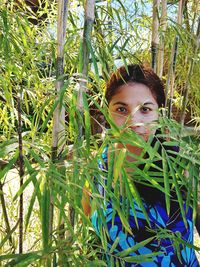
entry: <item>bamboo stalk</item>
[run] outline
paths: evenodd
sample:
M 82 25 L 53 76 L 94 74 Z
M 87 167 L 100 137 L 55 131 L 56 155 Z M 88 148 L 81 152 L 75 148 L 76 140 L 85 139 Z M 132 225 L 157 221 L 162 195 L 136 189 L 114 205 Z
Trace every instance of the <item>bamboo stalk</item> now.
M 86 88 L 87 80 L 86 82 L 88 72 L 89 58 L 89 53 L 88 44 L 90 40 L 94 21 L 95 0 L 87 0 L 86 2 L 85 9 L 85 13 L 84 30 L 83 34 L 82 51 L 83 51 L 80 59 L 81 61 L 79 72 L 82 73 L 83 78 L 80 82 L 79 84 L 79 88 L 77 100 L 78 109 L 81 113 L 83 110 L 83 92 L 87 91 L 86 90 Z M 82 128 L 80 124 L 80 137 L 83 133 Z
M 185 26 L 188 32 L 190 32 L 190 25 L 189 21 L 190 21 L 189 17 L 187 3 L 188 5 L 188 0 L 185 1 L 185 6 L 183 12 Z
M 63 79 L 64 71 L 64 48 L 66 37 L 67 20 L 68 12 L 68 0 L 58 0 L 58 9 L 57 32 L 57 63 L 56 84 L 55 88 L 56 96 L 56 100 L 59 100 L 59 95 L 63 87 L 64 83 L 64 77 Z M 53 115 L 53 120 L 52 143 L 52 161 L 54 162 L 58 159 L 58 155 L 62 153 L 65 147 L 65 109 L 59 101 Z M 50 238 L 53 231 L 54 204 L 53 197 L 51 193 L 50 198 L 51 205 L 50 203 L 49 227 Z M 59 228 L 64 228 L 64 223 L 62 222 Z M 53 188 L 53 184 L 51 184 L 50 188 Z M 61 256 L 61 262 L 62 260 L 62 255 Z M 64 232 L 63 235 L 64 237 Z
M 57 37 L 57 70 L 56 79 L 57 77 L 56 84 L 56 93 L 57 97 L 63 86 L 64 82 L 62 75 L 64 74 L 64 47 L 66 36 L 67 15 L 68 11 L 67 10 L 68 0 L 62 0 L 58 1 L 58 16 Z M 65 115 L 65 111 L 61 104 L 59 103 L 56 108 L 53 115 L 53 124 L 52 145 L 52 159 L 54 160 L 57 156 L 58 152 L 62 151 L 64 147 L 64 143 Z
M 157 63 L 156 65 L 157 61 L 158 46 L 159 42 L 159 31 L 158 33 L 159 27 L 159 8 L 160 0 L 153 0 L 153 15 L 152 32 L 152 41 L 151 45 L 152 59 L 152 68 L 156 73 Z
M 178 50 L 179 37 L 177 34 L 174 39 L 172 51 L 171 56 L 170 65 L 168 73 L 168 76 L 166 84 L 166 107 L 168 103 L 168 115 L 169 119 L 171 117 L 172 109 L 172 104 L 174 93 L 174 85 L 175 77 L 176 61 Z M 183 10 L 183 9 L 185 2 L 184 0 L 180 0 L 179 3 L 178 13 L 177 20 L 177 24 L 180 25 L 182 24 Z M 169 101 L 168 98 L 168 94 L 169 96 Z M 169 89 L 170 87 L 170 91 Z
M 188 100 L 188 96 L 190 85 L 190 79 L 192 75 L 194 66 L 194 57 L 191 57 L 191 59 L 190 64 L 186 81 L 184 88 L 183 95 L 183 100 L 182 107 L 181 111 L 180 120 L 181 125 L 184 125 L 185 115 L 186 107 Z M 200 18 L 199 18 L 197 32 L 196 34 L 196 38 L 194 46 L 194 55 L 196 54 L 199 48 L 200 40 Z
M 79 113 L 83 113 L 84 108 L 83 99 L 83 95 L 86 90 L 87 79 L 89 60 L 89 53 L 88 44 L 90 41 L 95 14 L 95 0 L 88 0 L 86 1 L 85 10 L 85 14 L 84 29 L 83 34 L 82 49 L 82 53 L 80 59 L 81 62 L 79 71 L 82 75 L 83 79 L 81 79 L 79 83 L 79 87 L 77 99 L 77 106 Z M 79 139 L 82 137 L 83 133 L 83 127 L 79 120 Z
M 77 99 L 77 110 L 79 114 L 78 114 L 77 118 L 78 130 L 79 130 L 77 138 L 76 138 L 74 146 L 75 146 L 74 153 L 75 158 L 80 158 L 80 154 L 79 150 L 81 146 L 81 141 L 84 134 L 84 129 L 83 125 L 82 120 L 84 117 L 84 103 L 83 99 L 87 88 L 87 77 L 88 73 L 89 57 L 90 54 L 89 47 L 95 15 L 95 0 L 87 0 L 85 6 L 85 12 L 84 25 L 83 38 L 82 43 L 80 49 L 81 53 L 80 54 L 80 59 L 79 72 L 82 76 L 82 77 L 79 82 L 79 85 Z M 75 211 L 71 206 L 70 209 L 69 218 L 72 225 L 73 227 L 74 225 Z M 79 165 L 76 161 L 74 167 L 74 177 L 76 177 L 77 170 L 79 169 Z
M 167 0 L 162 0 L 164 1 L 161 1 L 162 6 L 161 15 L 160 25 L 161 31 L 160 43 L 158 53 L 158 61 L 157 72 L 159 77 L 162 78 L 164 65 L 164 56 L 165 40 L 165 36 L 167 25 Z
M 170 74 L 168 74 L 168 77 L 171 78 L 167 80 L 167 84 L 166 88 L 168 88 L 169 84 L 170 80 L 171 82 L 170 89 L 170 93 L 168 105 L 168 117 L 171 118 L 173 98 L 174 94 L 174 87 L 175 75 L 176 61 L 177 57 L 178 49 L 179 36 L 176 36 L 174 40 L 174 42 L 172 52 L 172 59 L 170 67 Z
M 94 23 L 95 30 L 97 33 L 99 39 L 101 40 L 102 46 L 105 46 L 106 41 L 107 42 L 110 44 L 112 44 L 113 34 L 112 33 L 112 27 L 113 27 L 112 22 L 111 20 L 107 20 L 109 21 L 107 22 L 109 26 L 108 27 L 109 30 L 107 31 L 109 32 L 107 41 L 104 35 L 104 33 L 102 29 L 102 26 L 100 22 L 99 15 L 96 9 L 95 14 L 95 25 Z M 101 66 L 101 70 L 103 79 L 106 81 L 109 79 L 109 75 L 108 74 L 110 71 L 109 65 L 107 61 L 106 62 L 105 60 L 104 65 Z M 104 49 L 99 48 L 98 54 L 99 53 L 102 59 L 103 59 L 107 56 L 104 50 Z M 108 5 L 112 4 L 108 2 L 107 3 L 107 7 L 108 9 Z M 113 51 L 112 52 L 113 54 Z
M 23 150 L 23 144 L 22 133 L 22 129 L 21 104 L 21 96 L 20 96 L 18 97 L 17 98 L 17 102 L 18 120 L 18 135 L 19 153 L 19 169 L 20 185 L 20 189 L 23 185 L 24 169 Z M 19 253 L 23 253 L 23 193 L 20 194 L 19 209 Z

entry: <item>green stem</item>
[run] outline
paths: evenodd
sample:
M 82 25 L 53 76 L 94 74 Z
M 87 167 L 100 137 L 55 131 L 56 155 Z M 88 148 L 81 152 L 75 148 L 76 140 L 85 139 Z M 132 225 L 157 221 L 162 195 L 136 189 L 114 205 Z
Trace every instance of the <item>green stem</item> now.
M 22 128 L 21 105 L 21 97 L 20 95 L 17 99 L 18 120 L 18 135 L 19 153 L 19 169 L 20 185 L 20 189 L 23 185 L 24 168 L 23 151 L 23 147 L 22 132 Z M 23 251 L 23 193 L 20 194 L 19 209 L 19 253 L 22 253 Z

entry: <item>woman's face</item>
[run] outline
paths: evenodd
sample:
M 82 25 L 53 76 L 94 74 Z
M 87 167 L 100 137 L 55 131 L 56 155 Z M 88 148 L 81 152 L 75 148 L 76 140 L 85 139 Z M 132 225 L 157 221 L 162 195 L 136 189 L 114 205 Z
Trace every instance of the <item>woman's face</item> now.
M 147 141 L 150 135 L 155 133 L 155 128 L 152 123 L 158 119 L 158 105 L 156 100 L 150 90 L 146 85 L 139 83 L 127 83 L 120 87 L 117 92 L 112 98 L 109 104 L 109 111 L 113 120 L 117 126 L 121 127 L 127 127 L 135 132 L 139 135 L 146 141 Z

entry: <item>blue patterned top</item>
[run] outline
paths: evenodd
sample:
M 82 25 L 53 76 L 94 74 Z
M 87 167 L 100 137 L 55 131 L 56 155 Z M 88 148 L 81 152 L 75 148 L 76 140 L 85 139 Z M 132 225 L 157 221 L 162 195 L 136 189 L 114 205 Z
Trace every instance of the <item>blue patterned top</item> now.
M 130 267 L 134 266 L 151 267 L 157 266 L 166 267 L 174 267 L 185 266 L 198 267 L 199 265 L 194 251 L 195 250 L 186 246 L 180 245 L 180 253 L 176 253 L 176 248 L 171 238 L 165 236 L 168 233 L 172 233 L 183 240 L 188 243 L 193 244 L 193 230 L 192 209 L 190 206 L 186 214 L 187 228 L 186 228 L 181 214 L 179 205 L 176 200 L 171 202 L 170 215 L 167 214 L 165 200 L 165 196 L 163 192 L 144 186 L 147 196 L 146 198 L 141 195 L 150 223 L 150 227 L 141 209 L 133 198 L 134 206 L 138 223 L 139 229 L 136 224 L 133 211 L 131 207 L 129 207 L 129 223 L 132 233 L 132 234 L 126 232 L 119 215 L 113 208 L 113 204 L 111 199 L 107 201 L 105 210 L 102 207 L 108 231 L 109 236 L 107 239 L 107 262 L 108 266 L 111 266 L 111 260 L 115 262 L 113 266 L 121 266 Z M 137 250 L 126 255 L 127 260 L 119 261 L 115 255 L 120 255 L 118 253 L 132 247 L 149 238 L 150 242 L 138 248 Z M 104 227 L 97 210 L 95 210 L 91 216 L 91 220 L 97 234 L 100 236 L 100 233 Z M 128 257 L 133 256 L 137 259 L 141 255 L 145 255 L 150 256 L 151 262 L 138 263 L 137 261 L 128 262 Z M 107 149 L 106 147 L 102 154 L 103 164 L 100 160 L 99 165 L 100 169 L 104 170 L 108 169 Z M 163 229 L 163 238 L 159 239 L 154 238 L 157 229 Z M 117 238 L 118 237 L 118 242 L 112 253 L 108 253 Z M 104 195 L 104 187 L 98 183 L 98 188 L 101 195 Z M 150 201 L 150 196 L 148 199 L 148 190 L 151 197 L 157 195 L 154 198 L 155 201 Z M 161 254 L 152 257 L 151 253 L 157 253 L 160 252 Z M 148 231 L 149 227 L 154 231 Z

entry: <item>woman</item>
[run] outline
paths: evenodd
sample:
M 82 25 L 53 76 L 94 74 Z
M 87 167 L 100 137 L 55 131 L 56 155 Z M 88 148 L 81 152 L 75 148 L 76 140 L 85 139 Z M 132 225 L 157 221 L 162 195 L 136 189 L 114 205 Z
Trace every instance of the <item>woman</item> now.
M 108 103 L 109 113 L 114 123 L 121 131 L 122 135 L 127 132 L 132 133 L 137 142 L 129 140 L 119 140 L 115 146 L 115 159 L 121 157 L 123 150 L 127 151 L 124 161 L 128 164 L 121 167 L 127 172 L 124 175 L 129 183 L 132 190 L 133 199 L 132 203 L 128 203 L 128 200 L 123 200 L 127 196 L 123 196 L 122 189 L 119 195 L 120 208 L 116 209 L 115 200 L 114 199 L 116 190 L 115 181 L 112 181 L 112 187 L 110 195 L 106 196 L 108 182 L 106 178 L 112 159 L 112 149 L 106 147 L 103 152 L 102 159 L 99 163 L 99 167 L 105 172 L 105 182 L 96 182 L 100 194 L 104 196 L 105 200 L 105 206 L 102 205 L 103 216 L 97 210 L 93 210 L 91 217 L 92 222 L 96 231 L 99 235 L 104 231 L 107 238 L 108 248 L 107 259 L 109 264 L 112 260 L 117 267 L 117 262 L 123 266 L 177 266 L 199 266 L 193 249 L 183 245 L 177 246 L 177 240 L 182 240 L 191 244 L 193 243 L 193 233 L 192 210 L 189 206 L 187 211 L 184 204 L 185 222 L 177 199 L 177 194 L 172 184 L 168 184 L 170 191 L 170 201 L 166 201 L 166 195 L 162 190 L 166 185 L 163 180 L 164 172 L 164 164 L 158 155 L 153 161 L 148 149 L 143 147 L 141 140 L 142 139 L 149 144 L 151 138 L 154 134 L 155 136 L 151 143 L 151 147 L 157 146 L 158 153 L 163 157 L 169 153 L 173 159 L 178 152 L 178 147 L 168 147 L 164 146 L 163 141 L 157 137 L 159 131 L 154 128 L 158 118 L 158 109 L 165 105 L 165 96 L 162 82 L 159 78 L 152 70 L 140 65 L 129 65 L 127 68 L 123 67 L 119 68 L 111 77 L 110 81 L 108 82 L 105 96 Z M 83 207 L 86 214 L 90 213 L 89 197 L 85 188 L 85 194 L 82 200 Z M 120 213 L 120 209 L 123 209 L 123 204 L 128 211 L 128 227 Z M 138 256 L 145 256 L 150 262 L 138 263 Z M 139 175 L 141 172 L 147 176 L 146 181 L 142 180 Z M 124 183 L 123 172 L 122 170 L 120 185 Z M 183 187 L 180 190 L 183 200 L 185 193 Z M 139 193 L 143 203 L 136 201 Z M 137 161 L 141 157 L 145 160 L 138 165 Z M 152 163 L 150 167 L 145 162 Z M 131 250 L 137 244 L 138 248 Z M 154 256 L 150 255 L 154 252 Z

